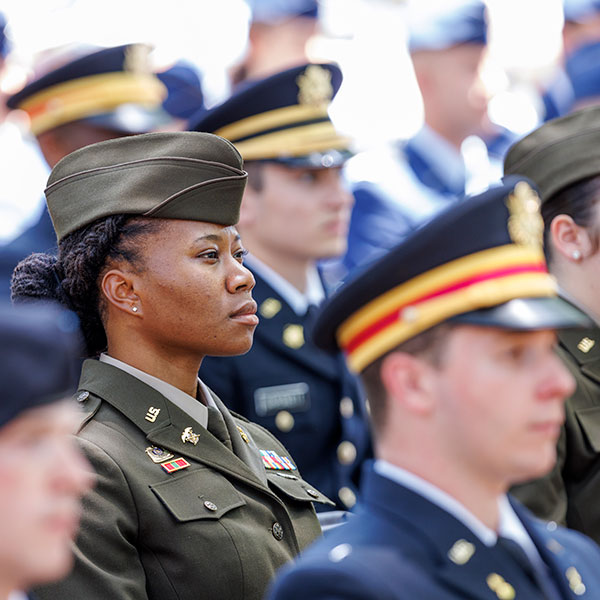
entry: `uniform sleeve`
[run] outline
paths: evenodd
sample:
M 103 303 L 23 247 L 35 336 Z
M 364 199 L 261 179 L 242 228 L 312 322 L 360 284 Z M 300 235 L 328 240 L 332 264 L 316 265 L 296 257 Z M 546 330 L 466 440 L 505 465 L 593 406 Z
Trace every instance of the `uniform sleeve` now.
M 126 600 L 147 600 L 145 576 L 136 545 L 138 535 L 137 526 L 137 512 L 126 478 L 117 464 L 108 454 L 88 440 L 80 439 L 83 449 L 97 474 L 96 487 L 84 498 L 82 519 L 74 550 L 75 564 L 71 574 L 65 579 L 57 583 L 37 589 L 34 595 L 40 600 Z
M 554 521 L 562 525 L 566 525 L 567 506 L 568 502 L 565 484 L 563 477 L 563 470 L 566 458 L 566 431 L 563 425 L 557 446 L 557 462 L 549 474 L 539 479 L 515 486 L 509 491 L 538 517 L 547 521 Z

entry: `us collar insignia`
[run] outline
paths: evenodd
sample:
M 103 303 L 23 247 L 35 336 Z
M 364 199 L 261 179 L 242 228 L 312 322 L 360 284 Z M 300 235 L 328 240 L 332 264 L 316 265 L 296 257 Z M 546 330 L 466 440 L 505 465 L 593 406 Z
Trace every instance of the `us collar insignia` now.
M 154 463 L 161 463 L 174 457 L 174 455 L 168 451 L 156 446 L 150 446 L 145 449 L 146 453 L 149 457 Z
M 296 470 L 297 468 L 287 456 L 279 456 L 276 452 L 268 450 L 259 450 L 262 457 L 263 463 L 266 469 L 275 470 Z
M 284 344 L 293 349 L 298 349 L 302 347 L 305 343 L 303 326 L 298 324 L 289 324 L 284 327 L 283 333 L 283 340 Z
M 183 443 L 189 442 L 196 446 L 199 440 L 199 434 L 194 433 L 191 426 L 190 427 L 186 427 L 183 431 L 181 435 L 181 439 Z
M 180 457 L 168 462 L 161 464 L 161 467 L 168 473 L 170 473 L 187 468 L 192 465 L 185 459 Z
M 331 100 L 333 96 L 333 88 L 331 82 L 331 72 L 328 70 L 318 65 L 312 65 L 307 67 L 303 74 L 299 75 L 296 80 L 299 89 L 298 98 L 298 103 L 302 105 L 322 106 L 328 104 Z
M 580 351 L 584 353 L 588 353 L 594 346 L 596 342 L 588 337 L 585 337 L 581 339 L 577 345 L 577 347 Z
M 508 228 L 510 236 L 515 244 L 537 248 L 541 248 L 543 244 L 543 232 L 544 228 L 543 221 L 540 211 L 540 199 L 536 192 L 525 181 L 521 181 L 516 184 L 512 194 L 509 195 L 506 204 L 509 210 Z
M 463 539 L 458 539 L 453 545 L 448 552 L 448 556 L 456 565 L 464 565 L 469 561 L 475 552 L 475 546 L 471 543 Z

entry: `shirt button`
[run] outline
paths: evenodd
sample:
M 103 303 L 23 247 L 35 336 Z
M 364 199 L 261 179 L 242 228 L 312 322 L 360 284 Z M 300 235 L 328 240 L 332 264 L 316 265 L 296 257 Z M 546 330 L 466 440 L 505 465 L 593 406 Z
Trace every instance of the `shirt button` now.
M 217 511 L 218 509 L 217 504 L 216 506 L 213 502 L 207 501 L 205 501 L 204 504 L 205 507 L 209 510 L 213 512 Z
M 354 414 L 354 405 L 352 399 L 348 397 L 345 397 L 341 399 L 339 407 L 342 417 L 348 419 L 352 418 Z
M 356 458 L 357 453 L 356 448 L 352 442 L 346 441 L 342 441 L 339 445 L 337 449 L 337 454 L 339 462 L 346 465 L 353 463 Z
M 275 418 L 275 424 L 278 429 L 283 432 L 289 432 L 294 426 L 295 421 L 293 415 L 289 412 L 284 410 L 278 412 Z
M 282 526 L 277 522 L 275 522 L 272 527 L 272 532 L 273 536 L 276 540 L 280 541 L 283 539 L 284 533 Z
M 356 496 L 354 492 L 348 487 L 344 486 L 338 490 L 338 495 L 340 499 L 344 504 L 348 508 L 352 508 L 356 503 Z

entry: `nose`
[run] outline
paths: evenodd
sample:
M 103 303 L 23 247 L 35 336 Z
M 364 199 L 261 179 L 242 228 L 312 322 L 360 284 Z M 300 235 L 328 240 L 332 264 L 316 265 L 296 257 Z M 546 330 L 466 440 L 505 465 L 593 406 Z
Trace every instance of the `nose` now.
M 324 197 L 326 198 L 328 205 L 337 210 L 342 210 L 351 208 L 354 202 L 353 196 L 348 186 L 342 177 L 338 169 L 328 171 L 327 178 L 327 184 Z
M 241 263 L 233 258 L 231 260 L 231 267 L 226 279 L 226 288 L 229 293 L 236 293 L 242 291 L 251 291 L 255 285 L 255 280 L 250 270 Z
M 554 353 L 548 359 L 547 367 L 541 385 L 541 393 L 542 397 L 551 399 L 557 398 L 563 401 L 573 394 L 576 388 L 576 384 L 575 380 L 561 359 Z
M 75 496 L 82 496 L 94 486 L 96 480 L 96 476 L 90 463 L 79 448 L 74 440 L 69 439 L 64 441 L 63 446 L 60 451 L 61 456 L 55 467 L 55 486 L 63 492 Z

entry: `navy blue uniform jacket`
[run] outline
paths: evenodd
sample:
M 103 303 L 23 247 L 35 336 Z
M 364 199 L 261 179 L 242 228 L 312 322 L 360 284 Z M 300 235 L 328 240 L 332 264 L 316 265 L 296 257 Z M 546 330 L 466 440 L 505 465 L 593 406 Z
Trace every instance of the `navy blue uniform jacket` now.
M 371 466 L 363 476 L 362 503 L 356 516 L 310 547 L 295 564 L 282 568 L 268 596 L 269 600 L 298 600 L 302 599 L 355 600 L 479 600 L 505 598 L 520 600 L 544 600 L 543 596 L 517 564 L 500 549 L 485 546 L 466 526 L 442 509 L 410 490 L 376 473 Z M 579 533 L 539 521 L 515 501 L 513 507 L 549 568 L 549 572 L 564 599 L 585 598 L 589 600 L 600 598 L 600 549 L 588 538 Z M 453 562 L 448 555 L 459 539 L 474 545 L 474 551 L 468 560 Z
M 329 355 L 312 344 L 308 335 L 310 317 L 299 317 L 279 294 L 255 272 L 256 283 L 252 296 L 258 302 L 260 322 L 255 332 L 253 347 L 247 354 L 236 357 L 206 357 L 199 374 L 201 378 L 230 409 L 265 427 L 275 435 L 290 452 L 306 480 L 335 502 L 338 509 L 350 508 L 341 500 L 348 497 L 348 492 L 339 494 L 341 488 L 349 489 L 356 493 L 361 464 L 365 458 L 371 456 L 370 438 L 357 378 L 350 374 L 341 355 Z M 272 307 L 275 300 L 280 309 L 269 318 L 260 314 L 266 300 Z M 293 418 L 293 425 L 289 431 L 284 431 L 292 424 L 288 414 L 282 417 L 281 412 L 288 412 Z M 282 418 L 286 427 L 281 430 Z M 339 452 L 337 447 L 344 442 Z

